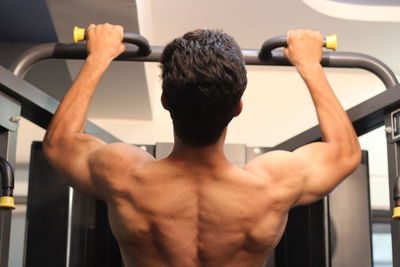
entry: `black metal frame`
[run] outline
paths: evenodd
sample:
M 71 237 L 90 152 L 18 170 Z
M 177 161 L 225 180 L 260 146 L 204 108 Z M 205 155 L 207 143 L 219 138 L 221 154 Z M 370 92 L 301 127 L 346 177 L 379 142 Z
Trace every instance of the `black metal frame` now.
M 0 91 L 0 110 L 4 108 L 6 112 L 0 112 L 0 157 L 6 159 L 10 164 L 13 169 L 15 166 L 16 146 L 17 136 L 16 132 L 17 128 L 16 122 L 15 122 L 20 115 L 21 109 L 21 104 L 17 101 L 6 95 Z M 10 238 L 11 216 L 11 210 L 0 210 L 0 266 L 7 266 L 8 262 L 9 254 L 9 242 Z
M 389 176 L 389 180 L 390 200 L 391 198 L 390 207 L 392 211 L 395 207 L 394 198 L 394 193 L 393 189 L 395 185 L 400 172 L 400 144 L 399 140 L 393 142 L 391 131 L 392 124 L 391 111 L 393 111 L 397 108 L 395 106 L 392 110 L 388 110 L 384 118 L 384 123 L 387 130 L 387 145 Z M 392 244 L 392 251 L 393 267 L 400 267 L 400 226 L 399 221 L 392 220 L 391 224 Z
M 21 115 L 41 127 L 46 128 L 58 105 L 57 101 L 29 83 L 20 78 L 36 63 L 42 60 L 53 58 L 64 59 L 85 59 L 87 55 L 85 44 L 45 44 L 34 48 L 25 53 L 13 66 L 10 72 L 0 66 L 0 92 L 15 100 L 21 107 Z M 399 83 L 395 75 L 387 66 L 377 59 L 363 54 L 343 52 L 324 52 L 321 63 L 324 67 L 345 68 L 358 68 L 367 70 L 378 76 L 389 90 L 352 108 L 348 112 L 358 134 L 364 133 L 373 129 L 382 124 L 386 116 L 386 125 L 390 125 L 387 112 L 400 105 Z M 291 66 L 290 62 L 286 59 L 282 51 L 272 51 L 272 57 L 267 60 L 260 60 L 258 50 L 242 50 L 246 64 L 250 65 Z M 6 128 L 0 127 L 0 155 L 12 162 L 15 162 L 15 133 Z M 320 139 L 319 129 L 315 127 L 273 148 L 280 149 L 292 150 L 300 146 Z M 160 60 L 163 47 L 159 46 L 151 46 L 151 55 L 144 57 L 138 57 L 138 47 L 128 45 L 126 51 L 116 60 L 156 62 Z M 8 266 L 4 256 L 4 251 L 8 251 L 7 237 L 1 233 L 8 233 L 10 220 L 7 214 L 0 213 L 0 266 Z M 87 122 L 86 132 L 97 136 L 107 142 L 116 142 L 121 141 L 90 122 Z M 397 143 L 388 146 L 391 186 L 393 173 L 398 174 L 398 153 Z M 392 228 L 395 256 L 399 250 L 399 236 L 400 230 L 399 225 L 393 223 Z M 394 267 L 399 267 L 400 261 L 398 256 L 393 260 L 399 262 Z M 2 105 L 1 109 L 8 109 Z
M 0 66 L 0 92 L 4 92 L 5 94 L 21 103 L 21 116 L 29 120 L 43 128 L 47 128 L 52 116 L 55 112 L 59 102 L 31 84 L 17 77 L 7 70 Z M 91 122 L 87 120 L 85 132 L 96 136 L 107 142 L 116 142 L 120 141 L 119 139 L 110 134 Z

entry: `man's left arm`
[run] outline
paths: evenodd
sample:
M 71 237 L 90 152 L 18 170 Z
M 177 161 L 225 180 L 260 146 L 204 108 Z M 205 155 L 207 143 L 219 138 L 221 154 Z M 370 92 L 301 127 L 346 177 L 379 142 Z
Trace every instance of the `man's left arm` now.
M 87 30 L 88 40 L 88 56 L 80 72 L 62 101 L 49 126 L 46 133 L 43 144 L 44 153 L 49 162 L 67 181 L 72 187 L 92 196 L 99 198 L 105 198 L 100 189 L 99 184 L 95 180 L 91 166 L 94 164 L 92 160 L 100 157 L 97 154 L 105 150 L 101 148 L 106 144 L 98 138 L 83 133 L 87 116 L 88 109 L 98 83 L 101 77 L 108 67 L 112 60 L 124 51 L 125 47 L 122 42 L 123 34 L 123 27 L 105 24 L 100 26 L 90 25 Z

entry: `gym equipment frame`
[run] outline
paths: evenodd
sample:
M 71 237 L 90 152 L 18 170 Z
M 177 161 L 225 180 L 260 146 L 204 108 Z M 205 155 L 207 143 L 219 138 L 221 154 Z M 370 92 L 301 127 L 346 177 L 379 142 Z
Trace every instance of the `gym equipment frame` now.
M 15 166 L 16 135 L 18 126 L 18 118 L 21 116 L 43 128 L 47 127 L 59 102 L 21 78 L 37 62 L 47 59 L 85 59 L 87 55 L 85 44 L 61 44 L 51 43 L 37 46 L 27 51 L 14 64 L 9 71 L 0 66 L 0 155 Z M 364 69 L 373 73 L 381 79 L 387 90 L 355 106 L 347 111 L 359 136 L 384 124 L 390 133 L 390 128 L 396 130 L 398 129 L 393 125 L 392 112 L 400 108 L 400 85 L 394 73 L 382 62 L 372 57 L 363 54 L 344 52 L 324 52 L 321 63 L 324 67 L 343 68 L 357 68 Z M 265 60 L 259 59 L 260 50 L 242 50 L 246 65 L 290 66 L 290 62 L 285 57 L 282 51 L 278 50 L 271 51 L 271 57 Z M 7 210 L 0 210 L 0 267 L 8 267 L 9 235 L 10 231 L 11 211 Z M 149 47 L 149 55 L 143 56 L 139 51 L 139 47 L 132 45 L 128 45 L 126 51 L 115 60 L 129 61 L 158 62 L 164 47 L 158 46 Z M 320 139 L 320 129 L 316 126 L 278 145 L 272 149 L 292 150 L 300 146 Z M 400 150 L 398 140 L 388 135 L 389 176 L 391 189 L 400 171 Z M 398 222 L 392 222 L 393 258 L 393 267 L 400 267 L 400 230 Z M 86 125 L 86 132 L 102 139 L 106 142 L 116 142 L 120 140 L 88 121 Z M 329 245 L 325 239 L 325 253 L 322 257 L 329 259 Z M 329 226 L 329 217 L 326 211 L 323 224 Z M 325 199 L 323 205 L 324 209 L 330 204 Z M 325 237 L 329 237 L 329 230 L 325 227 Z M 331 267 L 330 261 L 328 260 L 324 266 Z M 72 200 L 68 208 L 72 209 Z

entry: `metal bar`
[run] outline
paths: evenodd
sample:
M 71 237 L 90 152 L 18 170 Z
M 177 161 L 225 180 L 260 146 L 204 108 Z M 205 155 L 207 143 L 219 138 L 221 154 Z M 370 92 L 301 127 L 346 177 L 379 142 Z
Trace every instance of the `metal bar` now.
M 72 219 L 73 207 L 73 203 L 74 189 L 71 187 L 69 187 L 68 202 L 68 220 L 67 233 L 66 258 L 66 267 L 70 267 L 70 262 L 71 248 L 71 244 L 72 224 Z
M 13 65 L 9 70 L 21 78 L 35 63 L 51 58 L 58 59 L 84 59 L 87 57 L 86 44 L 66 44 L 50 43 L 40 45 L 32 48 L 24 53 Z M 347 68 L 357 68 L 364 69 L 373 73 L 380 78 L 387 88 L 395 87 L 399 83 L 394 73 L 383 63 L 377 59 L 370 56 L 358 53 L 344 52 L 324 52 L 321 63 L 324 67 Z M 259 50 L 242 50 L 245 62 L 249 65 L 292 66 L 286 58 L 281 50 L 276 50 L 272 51 L 272 57 L 266 60 L 259 59 Z M 160 61 L 161 55 L 164 47 L 160 46 L 152 46 L 150 55 L 143 57 L 139 56 L 137 47 L 128 45 L 125 52 L 120 55 L 116 60 L 121 61 L 137 61 L 156 62 Z
M 10 96 L 20 102 L 22 107 L 21 114 L 24 117 L 43 128 L 47 128 L 48 125 L 59 104 L 59 102 L 31 84 L 17 77 L 7 70 L 0 66 L 0 91 Z M 108 143 L 115 142 L 120 142 L 120 140 L 91 122 L 87 120 L 85 132 L 98 137 Z
M 330 234 L 331 234 L 330 215 L 330 213 L 329 204 L 330 204 L 328 195 L 327 197 L 326 195 L 321 201 L 323 201 L 323 208 L 324 212 L 323 214 L 324 232 L 325 258 L 325 262 L 327 267 L 332 267 L 332 257 L 331 253 L 332 249 Z
M 384 119 L 385 111 L 400 103 L 400 95 L 399 93 L 400 87 L 399 85 L 390 90 L 385 91 L 355 106 L 347 111 L 348 116 L 349 116 L 358 135 L 361 135 L 378 127 L 384 123 Z M 274 147 L 274 149 L 285 150 L 291 151 L 299 147 L 309 143 L 321 140 L 321 135 L 319 126 L 315 126 L 279 144 Z
M 1 109 L 0 116 L 0 126 L 10 131 L 17 131 L 19 124 L 18 124 L 21 111 L 21 105 L 17 101 L 5 94 L 1 92 L 0 93 L 0 107 L 4 107 Z
M 393 142 L 391 134 L 387 134 L 387 145 L 388 167 L 389 182 L 390 202 L 390 210 L 393 211 L 394 206 L 394 193 L 393 189 L 397 179 L 400 173 L 400 142 Z M 400 225 L 399 221 L 392 220 L 391 223 L 392 245 L 392 252 L 393 267 L 400 267 Z M 385 127 L 392 127 L 391 116 L 391 112 L 388 112 L 385 117 Z
M 0 267 L 8 267 L 9 251 L 10 236 L 11 228 L 11 210 L 0 210 Z M 6 159 L 10 163 L 13 168 L 15 167 L 15 161 L 16 147 L 17 133 L 6 130 L 0 127 L 0 156 Z M 1 108 L 7 108 L 2 106 Z
M 0 213 L 0 266 L 3 267 L 8 267 L 9 253 L 10 234 L 11 230 L 11 219 L 12 211 L 8 209 L 6 210 L 1 210 Z
M 16 160 L 16 151 L 17 131 L 13 132 L 5 130 L 4 128 L 0 127 L 0 156 L 7 160 L 9 162 L 13 169 L 15 168 Z M 7 107 L 1 107 L 1 108 L 2 109 Z

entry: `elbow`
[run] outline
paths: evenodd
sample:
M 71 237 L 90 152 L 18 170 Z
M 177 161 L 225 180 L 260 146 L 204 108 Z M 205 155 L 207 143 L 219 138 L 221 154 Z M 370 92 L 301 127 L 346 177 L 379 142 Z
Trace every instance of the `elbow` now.
M 342 161 L 349 173 L 351 173 L 357 169 L 361 162 L 362 158 L 362 151 L 358 142 L 352 147 L 348 148 L 348 150 L 342 157 Z
M 51 162 L 51 159 L 54 158 L 55 155 L 54 150 L 55 152 L 54 145 L 52 145 L 46 138 L 43 140 L 42 147 L 42 152 L 45 158 L 50 162 Z
M 355 161 L 357 166 L 360 165 L 362 158 L 362 151 L 359 145 L 358 146 L 357 150 L 355 154 L 356 154 L 355 157 Z
M 48 133 L 47 132 L 43 140 L 42 146 L 42 150 L 44 155 L 47 160 L 51 162 L 52 160 L 53 159 L 57 157 L 60 152 L 64 149 L 65 144 L 65 140 L 62 139 L 65 139 L 61 137 L 53 138 L 55 137 Z
M 48 133 L 49 132 L 47 132 L 43 140 L 42 145 L 42 150 L 45 157 L 45 158 L 49 159 L 53 153 L 52 151 L 54 150 L 55 145 L 52 141 Z
M 352 160 L 354 163 L 356 169 L 360 164 L 362 159 L 362 151 L 359 143 L 357 139 L 356 141 L 352 152 Z
M 354 152 L 351 158 L 349 161 L 351 165 L 351 172 L 355 171 L 358 167 L 360 164 L 362 160 L 362 153 L 361 149 L 358 149 L 358 150 Z

